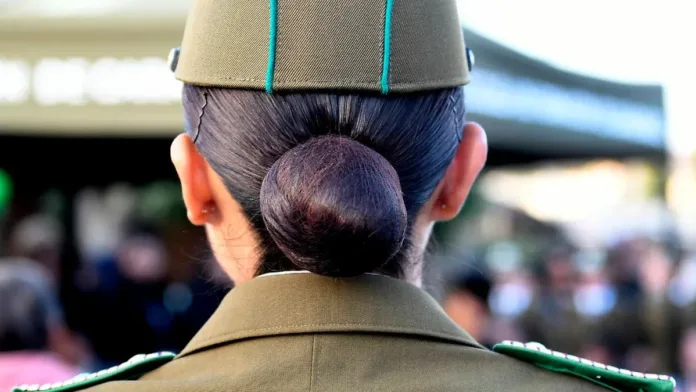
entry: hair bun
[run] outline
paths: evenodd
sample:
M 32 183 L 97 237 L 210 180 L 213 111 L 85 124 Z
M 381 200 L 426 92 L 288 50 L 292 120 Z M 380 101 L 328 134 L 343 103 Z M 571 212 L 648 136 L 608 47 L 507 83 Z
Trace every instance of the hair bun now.
M 260 194 L 261 212 L 268 232 L 286 256 L 299 268 L 325 276 L 353 276 L 378 269 L 398 253 L 404 241 L 407 225 L 407 215 L 398 176 L 394 168 L 383 156 L 368 147 L 350 139 L 336 136 L 326 136 L 312 139 L 286 152 L 271 168 L 264 178 Z

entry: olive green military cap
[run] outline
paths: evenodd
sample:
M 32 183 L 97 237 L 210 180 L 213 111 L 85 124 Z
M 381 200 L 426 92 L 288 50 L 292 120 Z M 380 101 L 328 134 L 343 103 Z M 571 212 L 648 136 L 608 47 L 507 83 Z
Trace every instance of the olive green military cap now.
M 171 65 L 177 79 L 192 85 L 234 88 L 262 89 L 268 92 L 311 90 L 340 90 L 391 93 L 416 92 L 460 86 L 469 82 L 474 55 L 465 46 L 455 0 L 195 0 L 187 21 L 181 48 L 174 49 L 170 57 Z

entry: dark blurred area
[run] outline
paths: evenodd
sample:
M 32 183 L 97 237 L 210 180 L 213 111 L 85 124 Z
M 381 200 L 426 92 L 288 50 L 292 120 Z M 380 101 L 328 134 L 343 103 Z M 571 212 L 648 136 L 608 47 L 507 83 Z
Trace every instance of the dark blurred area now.
M 48 146 L 96 150 L 89 142 L 75 143 L 70 139 L 55 140 L 43 147 L 35 144 L 38 139 L 30 138 L 38 151 L 44 149 L 44 159 L 60 162 L 51 168 L 41 167 L 25 170 L 24 157 L 13 155 L 12 143 L 1 143 L 2 156 L 12 158 L 5 167 L 14 180 L 16 173 L 27 173 L 11 184 L 12 199 L 0 211 L 1 220 L 0 241 L 0 277 L 7 264 L 8 285 L 14 280 L 22 280 L 26 269 L 39 271 L 44 283 L 23 288 L 27 293 L 49 303 L 40 311 L 58 315 L 60 328 L 39 329 L 29 341 L 17 340 L 13 329 L 0 327 L 0 362 L 21 364 L 16 353 L 34 353 L 40 350 L 76 372 L 94 371 L 118 365 L 136 354 L 163 351 L 180 351 L 209 317 L 232 285 L 213 260 L 202 231 L 188 224 L 178 184 L 172 181 L 173 170 L 166 165 L 148 165 L 144 162 L 150 158 L 134 160 L 117 148 L 108 148 L 111 153 L 95 154 L 92 163 L 98 165 L 118 161 L 117 154 L 126 158 L 123 164 L 114 163 L 112 169 L 98 170 L 87 167 L 75 152 L 59 157 L 67 150 Z M 49 323 L 44 316 L 27 308 L 20 314 L 13 314 L 12 308 L 24 307 L 21 293 L 13 286 L 4 287 L 0 278 L 0 292 L 9 293 L 0 303 L 0 320 L 38 327 Z M 131 174 L 128 161 L 152 169 L 141 176 Z M 48 383 L 71 377 L 58 377 L 62 372 L 47 372 Z M 167 140 L 160 140 L 156 145 L 163 147 L 163 159 L 166 164 Z M 12 385 L 35 381 L 23 381 L 17 373 L 7 379 L 20 380 Z M 133 144 L 151 148 L 150 142 L 135 140 Z M 137 154 L 136 148 L 123 142 L 123 147 Z M 164 181 L 151 181 L 162 176 Z M 21 321 L 22 315 L 31 319 Z M 35 182 L 38 177 L 46 181 Z

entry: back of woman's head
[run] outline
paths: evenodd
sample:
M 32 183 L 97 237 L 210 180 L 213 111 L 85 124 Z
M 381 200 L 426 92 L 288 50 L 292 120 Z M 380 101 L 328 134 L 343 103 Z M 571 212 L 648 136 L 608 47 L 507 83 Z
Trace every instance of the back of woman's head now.
M 430 198 L 454 156 L 464 125 L 463 89 L 457 88 L 416 95 L 388 96 L 317 94 L 270 95 L 257 91 L 186 86 L 184 90 L 184 105 L 189 134 L 206 160 L 222 179 L 236 201 L 240 203 L 258 238 L 261 257 L 258 273 L 292 270 L 305 270 L 327 276 L 351 276 L 373 271 L 402 277 L 412 249 L 412 229 L 418 213 Z

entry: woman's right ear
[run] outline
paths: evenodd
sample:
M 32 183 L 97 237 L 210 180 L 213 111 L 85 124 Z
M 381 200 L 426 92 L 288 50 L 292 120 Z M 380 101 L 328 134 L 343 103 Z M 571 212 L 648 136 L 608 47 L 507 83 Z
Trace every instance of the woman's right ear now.
M 177 136 L 172 143 L 170 150 L 171 159 L 180 180 L 184 202 L 186 206 L 188 219 L 193 225 L 200 226 L 206 224 L 209 218 L 208 210 L 214 205 L 213 193 L 211 187 L 208 177 L 207 163 L 196 147 L 192 140 L 186 133 Z

